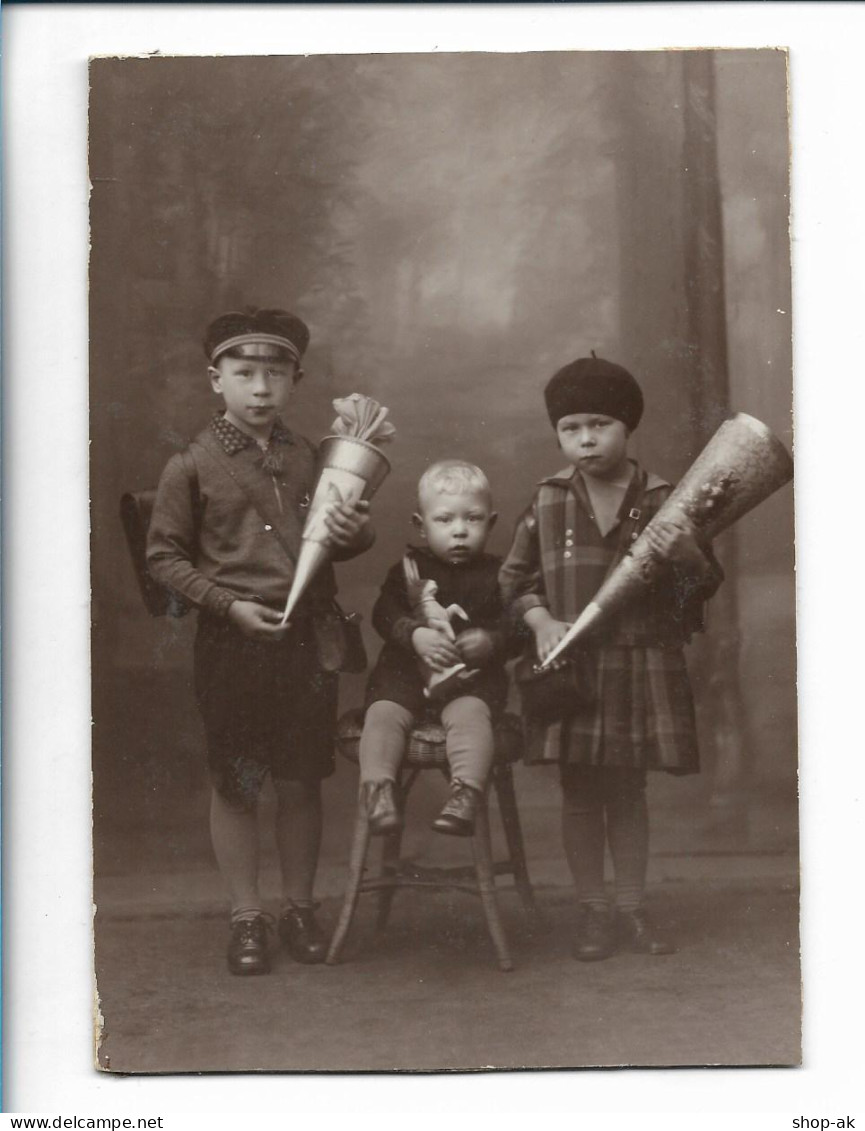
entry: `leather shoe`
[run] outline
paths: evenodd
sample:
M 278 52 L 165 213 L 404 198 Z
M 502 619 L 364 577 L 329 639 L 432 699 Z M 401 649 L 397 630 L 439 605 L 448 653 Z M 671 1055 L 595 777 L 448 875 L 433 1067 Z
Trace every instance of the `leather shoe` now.
M 623 945 L 633 952 L 656 956 L 673 954 L 677 951 L 674 943 L 662 935 L 656 933 L 644 909 L 639 908 L 633 911 L 622 911 L 618 912 L 620 937 Z
M 467 837 L 473 835 L 478 807 L 481 802 L 482 796 L 480 791 L 458 779 L 452 779 L 450 796 L 439 815 L 435 819 L 432 824 L 433 829 L 444 834 Z
M 270 924 L 262 913 L 252 918 L 245 918 L 234 921 L 231 926 L 231 933 L 227 956 L 230 973 L 237 975 L 252 975 L 269 973 L 271 968 L 267 942 L 267 934 Z
M 278 927 L 280 939 L 290 955 L 295 961 L 306 964 L 315 964 L 323 962 L 326 956 L 327 946 L 324 935 L 315 919 L 315 909 L 317 905 L 300 907 L 296 905 L 291 905 L 282 912 Z
M 389 779 L 363 782 L 363 802 L 367 815 L 370 832 L 374 835 L 384 835 L 403 828 L 403 820 L 397 805 L 395 783 Z
M 578 961 L 598 961 L 609 957 L 615 952 L 615 938 L 612 919 L 607 909 L 591 904 L 582 904 L 580 910 L 580 918 L 572 953 Z

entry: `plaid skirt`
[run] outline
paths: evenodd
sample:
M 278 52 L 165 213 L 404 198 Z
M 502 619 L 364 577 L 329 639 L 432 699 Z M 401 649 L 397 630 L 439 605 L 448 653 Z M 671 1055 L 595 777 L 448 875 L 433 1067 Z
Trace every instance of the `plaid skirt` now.
M 620 647 L 601 647 L 595 654 L 595 694 L 593 702 L 560 722 L 547 726 L 526 720 L 526 762 L 628 767 L 684 774 L 699 772 L 699 758 L 693 697 L 682 648 Z

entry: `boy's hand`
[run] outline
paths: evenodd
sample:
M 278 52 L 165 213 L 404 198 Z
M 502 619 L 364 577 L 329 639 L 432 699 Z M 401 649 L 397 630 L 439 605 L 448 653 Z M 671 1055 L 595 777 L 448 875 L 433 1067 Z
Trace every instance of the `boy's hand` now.
M 431 668 L 435 671 L 442 671 L 460 662 L 461 657 L 454 644 L 435 628 L 419 627 L 412 634 L 412 645 L 417 655 Z
M 470 667 L 480 667 L 487 663 L 494 653 L 494 642 L 490 633 L 484 629 L 472 628 L 466 630 L 458 635 L 456 641 L 456 646 L 462 660 Z
M 644 532 L 650 548 L 660 557 L 672 563 L 684 565 L 699 574 L 705 572 L 709 565 L 697 542 L 693 528 L 688 522 L 665 519 L 650 524 Z
M 275 642 L 283 638 L 289 629 L 289 625 L 280 625 L 281 614 L 256 602 L 250 601 L 234 600 L 228 610 L 228 619 L 233 622 L 243 635 L 252 639 Z
M 346 549 L 358 542 L 369 525 L 369 501 L 358 500 L 353 503 L 329 503 L 325 515 L 325 522 L 328 532 L 328 544 Z

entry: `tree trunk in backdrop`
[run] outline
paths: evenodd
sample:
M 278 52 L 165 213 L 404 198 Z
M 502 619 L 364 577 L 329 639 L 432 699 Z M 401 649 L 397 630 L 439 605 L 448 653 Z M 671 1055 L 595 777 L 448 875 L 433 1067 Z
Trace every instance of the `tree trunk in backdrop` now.
M 691 373 L 687 385 L 690 401 L 690 422 L 697 449 L 701 449 L 730 411 L 724 272 L 723 230 L 717 148 L 714 57 L 709 51 L 680 52 L 684 98 L 683 103 L 683 230 L 687 339 Z M 713 601 L 710 658 L 712 664 L 704 706 L 710 713 L 716 749 L 711 804 L 734 818 L 741 813 L 744 790 L 753 764 L 740 682 L 740 627 L 738 593 L 738 548 L 735 528 L 726 535 L 720 550 L 727 580 Z

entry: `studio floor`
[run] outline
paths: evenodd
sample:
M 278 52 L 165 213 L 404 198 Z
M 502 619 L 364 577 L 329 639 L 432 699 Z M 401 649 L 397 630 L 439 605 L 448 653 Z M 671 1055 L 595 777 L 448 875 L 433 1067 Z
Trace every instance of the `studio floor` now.
M 558 1067 L 704 1065 L 795 1065 L 800 1059 L 800 993 L 796 867 L 794 857 L 743 860 L 720 879 L 717 859 L 708 857 L 668 871 L 652 885 L 652 911 L 677 938 L 679 953 L 659 959 L 621 953 L 602 963 L 580 964 L 570 957 L 574 904 L 568 885 L 535 881 L 542 920 L 531 922 L 505 884 L 500 898 L 516 968 L 511 974 L 498 971 L 477 900 L 464 893 L 399 892 L 386 934 L 375 936 L 370 899 L 363 900 L 341 965 L 300 967 L 275 948 L 274 969 L 269 976 L 242 979 L 228 974 L 224 959 L 227 931 L 224 917 L 206 900 L 181 905 L 176 896 L 195 876 L 174 876 L 172 888 L 150 886 L 151 898 L 113 899 L 110 883 L 102 894 L 97 922 L 97 974 L 103 1020 L 100 1066 L 116 1073 L 299 1071 L 473 1070 Z M 336 895 L 326 895 L 320 913 L 324 926 L 332 927 L 340 904 Z

